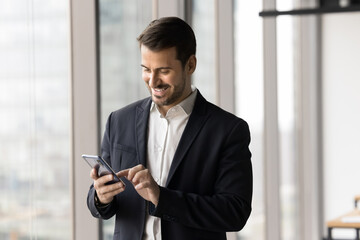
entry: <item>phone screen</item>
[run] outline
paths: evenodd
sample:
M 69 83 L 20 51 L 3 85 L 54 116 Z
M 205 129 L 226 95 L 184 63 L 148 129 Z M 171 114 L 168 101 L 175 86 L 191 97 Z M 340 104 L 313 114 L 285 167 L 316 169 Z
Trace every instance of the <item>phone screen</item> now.
M 106 183 L 106 185 L 121 181 L 125 186 L 125 183 L 119 178 L 117 176 L 113 169 L 108 165 L 106 161 L 101 158 L 100 156 L 92 155 L 84 155 L 86 154 L 82 155 L 82 156 L 87 163 L 88 163 L 91 168 L 95 168 L 97 171 L 99 177 L 101 177 L 105 175 L 111 174 L 114 176 L 114 180 L 111 181 Z

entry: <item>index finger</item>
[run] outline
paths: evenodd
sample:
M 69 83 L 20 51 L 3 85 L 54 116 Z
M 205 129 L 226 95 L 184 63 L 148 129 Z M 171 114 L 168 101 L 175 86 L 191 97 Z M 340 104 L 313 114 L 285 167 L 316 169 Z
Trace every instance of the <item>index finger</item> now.
M 128 169 L 128 175 L 127 177 L 129 181 L 132 181 L 136 174 L 141 171 L 145 169 L 143 165 L 140 164 L 130 169 Z
M 119 177 L 119 178 L 124 177 L 128 178 L 127 177 L 130 169 L 126 169 L 121 171 L 120 171 L 115 174 Z
M 134 167 L 123 170 L 116 173 L 116 174 L 119 178 L 121 177 L 125 177 L 130 181 L 131 181 L 133 177 L 134 177 L 136 173 L 144 169 L 144 166 L 140 164 Z

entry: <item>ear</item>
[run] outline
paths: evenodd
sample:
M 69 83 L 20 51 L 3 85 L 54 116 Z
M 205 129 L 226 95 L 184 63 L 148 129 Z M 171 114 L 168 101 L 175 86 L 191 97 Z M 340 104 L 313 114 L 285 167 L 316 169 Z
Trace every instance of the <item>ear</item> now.
M 192 74 L 195 70 L 196 68 L 197 60 L 195 55 L 191 55 L 188 60 L 186 67 L 185 65 L 186 69 L 184 70 L 186 70 L 188 74 Z

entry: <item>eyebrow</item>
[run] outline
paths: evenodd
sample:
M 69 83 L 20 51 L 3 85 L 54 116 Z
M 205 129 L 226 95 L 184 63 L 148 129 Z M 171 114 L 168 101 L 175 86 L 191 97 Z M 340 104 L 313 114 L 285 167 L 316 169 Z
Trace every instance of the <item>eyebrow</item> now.
M 160 67 L 155 69 L 156 70 L 160 70 L 169 69 L 173 69 L 170 67 Z M 151 68 L 144 66 L 146 65 L 141 64 L 141 67 L 148 69 L 149 69 Z

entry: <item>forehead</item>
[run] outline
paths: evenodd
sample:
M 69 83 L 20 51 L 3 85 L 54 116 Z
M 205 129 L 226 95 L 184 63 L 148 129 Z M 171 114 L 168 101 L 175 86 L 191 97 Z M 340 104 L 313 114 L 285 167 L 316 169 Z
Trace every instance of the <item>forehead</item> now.
M 165 67 L 174 67 L 179 64 L 181 65 L 181 64 L 180 60 L 176 59 L 176 48 L 174 47 L 161 50 L 157 51 L 153 51 L 143 45 L 142 44 L 140 49 L 141 53 L 141 59 L 142 65 L 143 65 L 150 68 Z

